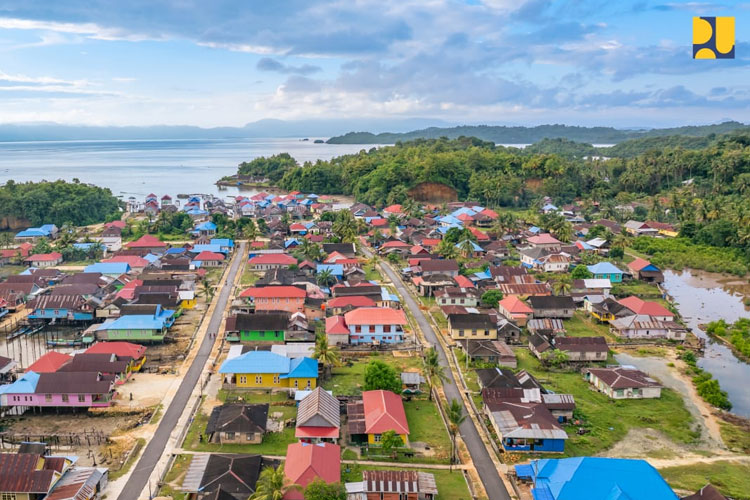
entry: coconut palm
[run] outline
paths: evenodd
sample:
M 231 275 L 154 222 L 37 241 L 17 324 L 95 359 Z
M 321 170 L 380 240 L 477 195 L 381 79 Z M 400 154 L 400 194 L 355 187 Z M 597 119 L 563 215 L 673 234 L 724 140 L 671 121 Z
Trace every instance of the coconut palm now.
M 263 469 L 256 483 L 256 491 L 250 496 L 248 500 L 282 500 L 289 491 L 299 487 L 291 484 L 284 474 L 284 465 L 282 464 L 275 468 L 269 466 Z
M 332 368 L 335 367 L 341 366 L 340 354 L 338 349 L 329 345 L 327 337 L 324 333 L 319 333 L 316 339 L 316 343 L 313 353 L 312 358 L 317 360 L 324 366 L 324 376 L 330 379 Z
M 430 347 L 425 352 L 424 365 L 425 377 L 429 390 L 429 400 L 432 401 L 432 391 L 433 385 L 440 382 L 441 383 L 448 380 L 444 370 L 446 368 L 440 364 L 438 354 L 434 347 Z
M 337 280 L 329 267 L 318 272 L 316 280 L 319 285 L 326 288 L 331 286 L 336 283 Z
M 356 238 L 358 230 L 358 224 L 349 210 L 342 210 L 338 212 L 332 226 L 333 234 L 343 242 L 353 242 Z
M 472 256 L 474 252 L 474 244 L 470 239 L 465 239 L 458 244 L 458 248 L 461 253 L 464 257 L 468 258 Z
M 564 277 L 555 281 L 553 285 L 553 290 L 557 296 L 567 295 L 572 290 L 572 284 L 570 278 Z
M 215 290 L 213 286 L 208 279 L 201 280 L 201 288 L 198 294 L 205 298 L 206 302 L 209 303 L 212 301 L 215 295 Z
M 466 416 L 463 412 L 462 404 L 456 399 L 452 399 L 450 405 L 447 410 L 447 415 L 449 423 L 449 431 L 451 436 L 452 446 L 452 452 L 450 464 L 450 469 L 452 473 L 452 466 L 456 461 L 456 439 L 460 426 L 465 421 Z

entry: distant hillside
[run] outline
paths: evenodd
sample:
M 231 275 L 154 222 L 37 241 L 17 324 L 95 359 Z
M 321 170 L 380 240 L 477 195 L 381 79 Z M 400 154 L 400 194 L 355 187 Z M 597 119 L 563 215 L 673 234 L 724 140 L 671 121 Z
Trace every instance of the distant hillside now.
M 720 134 L 742 129 L 750 130 L 750 127 L 740 122 L 729 121 L 722 124 L 646 130 L 623 130 L 610 127 L 585 127 L 562 125 L 542 125 L 534 127 L 481 126 L 461 126 L 446 128 L 433 127 L 404 133 L 384 133 L 374 134 L 367 132 L 351 132 L 341 136 L 333 137 L 326 142 L 330 144 L 391 144 L 418 139 L 436 139 L 442 137 L 453 139 L 463 136 L 474 137 L 499 144 L 531 144 L 547 139 L 566 139 L 570 141 L 592 144 L 614 144 L 631 139 L 677 135 L 685 136 L 702 137 L 712 134 Z

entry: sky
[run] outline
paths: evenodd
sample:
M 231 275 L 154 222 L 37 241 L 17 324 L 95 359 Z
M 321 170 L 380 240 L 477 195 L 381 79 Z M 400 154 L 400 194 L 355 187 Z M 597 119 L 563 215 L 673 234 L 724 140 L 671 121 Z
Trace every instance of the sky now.
M 750 123 L 750 2 L 681 2 L 638 0 L 351 0 L 331 1 L 309 0 L 111 0 L 0 0 L 0 123 L 43 122 L 97 125 L 156 125 L 239 126 L 261 119 L 301 120 L 364 119 L 390 120 L 427 119 L 439 123 L 532 125 L 550 123 L 628 127 L 715 123 L 727 118 Z M 735 60 L 692 60 L 692 16 L 735 16 L 736 56 Z

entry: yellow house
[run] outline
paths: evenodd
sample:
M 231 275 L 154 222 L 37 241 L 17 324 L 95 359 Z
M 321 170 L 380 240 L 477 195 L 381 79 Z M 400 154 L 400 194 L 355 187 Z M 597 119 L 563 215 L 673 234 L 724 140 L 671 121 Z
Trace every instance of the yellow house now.
M 496 340 L 498 337 L 497 325 L 488 314 L 448 314 L 449 331 L 452 339 L 457 340 L 473 339 L 492 340 Z
M 70 458 L 62 457 L 45 457 L 35 453 L 0 453 L 0 468 L 6 479 L 0 486 L 0 494 L 3 499 L 26 500 L 38 500 L 46 496 L 73 464 Z
M 366 441 L 368 445 L 379 446 L 383 434 L 389 431 L 395 432 L 402 440 L 405 446 L 409 446 L 409 427 L 401 396 L 389 391 L 379 390 L 362 392 L 362 413 L 358 412 L 349 414 L 349 428 L 361 429 L 362 433 L 351 434 L 351 439 L 356 442 Z
M 267 351 L 250 351 L 237 357 L 226 360 L 221 366 L 219 372 L 225 377 L 225 382 L 237 388 L 258 389 L 266 389 L 311 390 L 317 387 L 318 365 L 317 360 L 305 357 L 291 358 Z

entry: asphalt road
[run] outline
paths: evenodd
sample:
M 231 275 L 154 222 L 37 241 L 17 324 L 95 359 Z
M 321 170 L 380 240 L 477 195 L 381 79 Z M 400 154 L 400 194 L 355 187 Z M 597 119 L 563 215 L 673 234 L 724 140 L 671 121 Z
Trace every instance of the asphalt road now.
M 216 338 L 206 334 L 192 363 L 182 381 L 171 403 L 162 418 L 156 431 L 150 440 L 117 500 L 137 500 L 146 486 L 149 479 L 156 465 L 162 456 L 170 436 L 184 410 L 199 379 L 211 351 Z M 246 245 L 244 241 L 236 251 L 235 256 L 231 263 L 227 281 L 230 285 L 224 287 L 219 295 L 215 298 L 218 302 L 210 319 L 207 332 L 217 332 L 221 324 L 223 314 L 232 291 L 234 280 L 244 257 Z
M 471 418 L 467 418 L 459 428 L 462 437 L 465 443 L 490 500 L 510 500 L 510 496 Z M 448 359 L 431 324 L 425 316 L 410 292 L 399 277 L 388 264 L 383 263 L 382 267 L 404 299 L 405 306 L 409 308 L 420 327 L 426 338 L 436 348 L 441 364 L 447 368 L 449 367 Z M 442 385 L 447 398 L 458 400 L 461 404 L 467 415 L 469 411 L 464 405 L 457 385 L 449 368 L 445 372 L 448 379 Z

